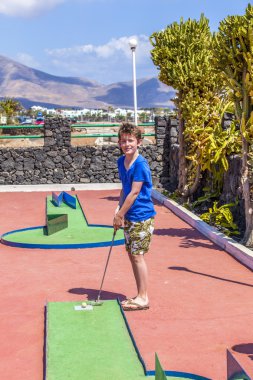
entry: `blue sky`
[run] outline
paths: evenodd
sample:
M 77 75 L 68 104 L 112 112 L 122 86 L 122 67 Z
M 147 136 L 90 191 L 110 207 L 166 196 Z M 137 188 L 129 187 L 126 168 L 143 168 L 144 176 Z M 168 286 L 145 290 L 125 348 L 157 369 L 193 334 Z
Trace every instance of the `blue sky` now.
M 181 17 L 199 19 L 201 12 L 209 19 L 211 30 L 216 32 L 220 21 L 228 15 L 243 14 L 249 1 L 239 0 L 0 0 L 0 33 L 1 37 L 0 54 L 31 67 L 59 76 L 73 76 L 82 77 L 106 84 L 122 81 L 130 81 L 132 77 L 132 62 L 131 53 L 128 42 L 131 37 L 137 37 L 138 45 L 136 53 L 136 68 L 137 78 L 157 76 L 157 71 L 150 58 L 150 48 L 149 37 L 153 32 L 162 30 L 168 25 L 175 21 L 179 21 Z

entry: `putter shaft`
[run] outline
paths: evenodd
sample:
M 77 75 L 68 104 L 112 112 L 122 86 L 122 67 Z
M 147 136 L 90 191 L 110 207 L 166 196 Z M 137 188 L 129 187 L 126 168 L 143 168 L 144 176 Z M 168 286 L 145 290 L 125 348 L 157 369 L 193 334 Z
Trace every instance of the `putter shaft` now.
M 102 279 L 99 291 L 97 298 L 95 302 L 99 302 L 100 300 L 100 298 L 101 294 L 104 281 L 105 276 L 107 269 L 111 253 L 115 237 L 117 230 L 114 230 L 114 231 L 113 235 L 112 240 L 109 251 L 106 263 L 105 268 Z

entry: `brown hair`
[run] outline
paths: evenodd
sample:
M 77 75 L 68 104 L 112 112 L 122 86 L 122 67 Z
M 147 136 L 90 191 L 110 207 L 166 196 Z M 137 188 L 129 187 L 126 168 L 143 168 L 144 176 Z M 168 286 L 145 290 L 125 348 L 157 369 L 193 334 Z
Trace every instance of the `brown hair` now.
M 129 134 L 135 136 L 137 140 L 141 140 L 142 138 L 142 129 L 135 125 L 131 123 L 129 123 L 125 122 L 127 123 L 122 123 L 120 127 L 118 133 L 118 135 L 119 141 L 123 133 L 124 134 Z

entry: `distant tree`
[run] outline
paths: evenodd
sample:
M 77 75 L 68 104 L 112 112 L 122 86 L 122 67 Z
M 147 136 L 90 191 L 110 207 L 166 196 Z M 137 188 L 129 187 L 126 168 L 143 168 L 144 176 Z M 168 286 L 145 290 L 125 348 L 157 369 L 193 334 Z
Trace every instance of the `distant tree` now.
M 231 90 L 231 94 L 237 119 L 240 125 L 240 131 L 242 142 L 242 146 L 241 150 L 242 156 L 242 171 L 241 176 L 242 190 L 245 208 L 245 215 L 246 229 L 242 242 L 248 246 L 253 247 L 253 174 L 252 170 L 253 158 L 252 142 L 253 136 L 253 110 L 252 106 L 253 92 L 253 6 L 249 4 L 244 15 L 240 16 L 229 16 L 220 22 L 219 30 L 215 38 L 215 48 L 216 62 L 218 67 L 222 72 L 227 84 Z
M 160 107 L 158 108 L 154 108 L 155 115 L 158 116 L 163 116 L 164 114 L 164 109 Z
M 108 110 L 109 114 L 110 112 L 114 112 L 114 107 L 112 106 L 108 106 Z
M 99 122 L 102 121 L 103 118 L 101 114 L 100 113 L 96 115 L 95 120 L 95 121 Z
M 126 117 L 126 121 L 133 121 L 132 113 L 131 112 L 127 112 Z
M 121 115 L 117 115 L 117 121 L 119 122 L 123 122 L 125 120 L 125 116 Z
M 22 110 L 23 107 L 22 107 L 21 103 L 13 98 L 7 98 L 7 97 L 0 101 L 0 108 L 4 113 L 7 117 L 7 124 L 13 122 L 14 115 L 15 116 L 16 116 L 18 112 Z
M 139 121 L 143 123 L 147 122 L 148 117 L 146 112 L 141 112 L 139 115 Z
M 26 111 L 26 115 L 32 118 L 36 118 L 35 117 L 37 113 L 36 111 L 35 111 L 31 108 L 30 108 Z
M 85 113 L 84 116 L 85 121 L 88 122 L 91 120 L 91 112 L 89 111 Z
M 114 111 L 114 107 L 112 106 L 108 106 L 108 122 L 111 122 L 111 115 Z

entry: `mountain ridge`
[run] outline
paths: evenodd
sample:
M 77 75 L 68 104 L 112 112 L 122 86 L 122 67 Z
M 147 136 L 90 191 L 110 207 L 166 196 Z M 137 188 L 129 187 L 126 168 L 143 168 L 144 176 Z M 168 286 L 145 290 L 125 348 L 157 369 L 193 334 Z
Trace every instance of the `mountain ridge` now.
M 6 57 L 0 55 L 0 90 L 1 98 L 10 97 L 18 99 L 25 108 L 29 108 L 33 105 L 39 105 L 49 107 L 104 108 L 108 108 L 109 106 L 127 108 L 133 108 L 132 81 L 118 82 L 106 85 L 81 77 L 64 77 L 50 74 L 24 65 Z M 175 95 L 174 89 L 161 83 L 156 77 L 151 77 L 147 78 L 142 78 L 137 80 L 137 96 L 138 108 L 169 107 L 173 107 L 172 99 Z

